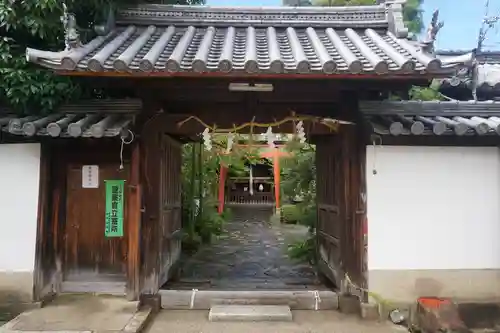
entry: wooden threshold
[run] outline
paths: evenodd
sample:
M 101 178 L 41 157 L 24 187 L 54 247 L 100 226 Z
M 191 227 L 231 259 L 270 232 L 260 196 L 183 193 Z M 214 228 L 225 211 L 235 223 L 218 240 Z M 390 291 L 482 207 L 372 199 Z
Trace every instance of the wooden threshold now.
M 89 293 L 106 294 L 120 296 L 126 296 L 126 276 L 123 274 L 98 274 L 86 272 L 81 272 L 79 273 L 73 273 L 67 274 L 61 284 L 61 293 Z
M 87 293 L 106 294 L 118 296 L 126 296 L 126 282 L 93 281 L 63 281 L 61 285 L 61 293 Z

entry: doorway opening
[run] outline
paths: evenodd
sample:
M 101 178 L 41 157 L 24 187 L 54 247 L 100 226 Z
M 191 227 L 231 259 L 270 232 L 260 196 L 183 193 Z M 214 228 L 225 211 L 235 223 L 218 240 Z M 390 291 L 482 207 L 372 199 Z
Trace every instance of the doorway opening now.
M 317 171 L 328 173 L 328 168 L 316 166 L 318 146 L 313 143 L 308 143 L 291 135 L 281 135 L 279 141 L 260 140 L 244 136 L 237 139 L 227 135 L 213 137 L 208 150 L 206 142 L 196 142 L 185 144 L 183 148 L 182 178 L 183 206 L 183 230 L 182 253 L 176 273 L 162 288 L 173 290 L 236 290 L 240 291 L 263 290 L 338 290 L 340 274 L 327 274 L 325 270 L 339 270 L 340 245 L 340 234 L 335 234 L 341 227 L 330 226 L 328 222 L 341 224 L 341 221 L 325 215 L 324 209 L 327 201 L 337 199 L 323 193 L 317 198 L 318 188 L 324 192 L 324 184 L 317 186 L 317 176 L 325 182 L 325 175 L 318 175 Z M 329 155 L 324 148 L 319 147 L 323 154 Z M 324 146 L 326 141 L 320 141 L 319 146 Z

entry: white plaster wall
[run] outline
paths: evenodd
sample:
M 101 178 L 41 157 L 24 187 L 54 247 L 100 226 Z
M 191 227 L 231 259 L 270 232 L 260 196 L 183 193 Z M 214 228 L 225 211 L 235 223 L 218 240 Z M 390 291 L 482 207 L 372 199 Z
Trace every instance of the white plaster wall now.
M 393 270 L 496 269 L 500 268 L 500 209 L 500 158 L 499 149 L 490 147 L 419 147 L 385 146 L 374 148 L 368 145 L 367 150 L 368 264 L 368 270 Z M 374 166 L 378 172 L 375 176 L 372 172 Z
M 34 268 L 35 248 L 39 186 L 40 144 L 0 144 L 0 272 L 32 272 Z

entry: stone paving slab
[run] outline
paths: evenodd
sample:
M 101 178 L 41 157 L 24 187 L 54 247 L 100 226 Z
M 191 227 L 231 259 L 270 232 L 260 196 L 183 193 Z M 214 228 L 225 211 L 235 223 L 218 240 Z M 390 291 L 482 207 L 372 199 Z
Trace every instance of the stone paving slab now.
M 64 333 L 117 332 L 135 333 L 139 331 L 143 328 L 144 324 L 151 314 L 151 309 L 146 309 L 139 311 L 137 302 L 130 302 L 122 297 L 87 295 L 63 295 L 58 297 L 52 302 L 45 307 L 24 312 L 1 327 L 0 332 L 11 333 L 18 333 L 53 332 Z
M 264 321 L 269 322 L 274 321 L 287 322 L 293 320 L 291 311 L 289 306 L 263 305 L 217 305 L 211 307 L 209 314 L 209 321 L 216 322 L 226 321 L 227 322 L 231 321 L 242 322 L 259 322 Z
M 211 244 L 203 247 L 195 254 L 184 262 L 179 281 L 167 284 L 166 288 L 177 290 L 194 289 L 242 290 L 242 283 L 250 288 L 293 289 L 300 289 L 299 285 L 305 286 L 313 286 L 316 290 L 320 284 L 312 267 L 306 263 L 299 263 L 292 260 L 288 257 L 287 250 L 288 245 L 299 240 L 304 240 L 309 236 L 307 227 L 299 225 L 273 225 L 263 216 L 270 216 L 273 211 L 269 209 L 267 215 L 249 207 L 233 209 L 233 219 L 224 225 L 225 233 Z
M 152 323 L 143 333 L 236 333 L 240 332 L 249 333 L 397 333 L 408 332 L 406 328 L 401 327 L 388 323 L 370 322 L 362 321 L 359 317 L 344 315 L 334 311 L 292 311 L 293 315 L 293 322 L 210 322 L 208 319 L 208 311 L 180 310 L 173 310 L 171 311 L 162 311 L 157 315 Z

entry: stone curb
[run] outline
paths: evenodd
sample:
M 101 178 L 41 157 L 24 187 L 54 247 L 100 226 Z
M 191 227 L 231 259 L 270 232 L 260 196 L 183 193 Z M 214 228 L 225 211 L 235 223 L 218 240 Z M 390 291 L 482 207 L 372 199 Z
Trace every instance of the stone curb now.
M 121 332 L 126 333 L 138 333 L 142 331 L 152 317 L 153 312 L 151 307 L 145 307 L 142 309 L 138 310 L 125 326 L 121 331 Z

